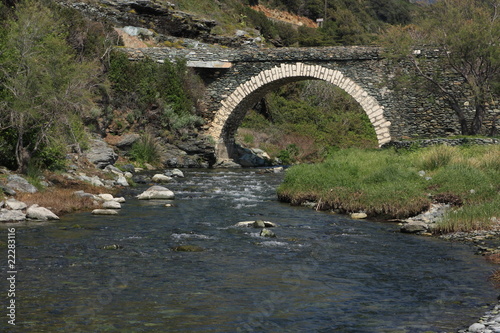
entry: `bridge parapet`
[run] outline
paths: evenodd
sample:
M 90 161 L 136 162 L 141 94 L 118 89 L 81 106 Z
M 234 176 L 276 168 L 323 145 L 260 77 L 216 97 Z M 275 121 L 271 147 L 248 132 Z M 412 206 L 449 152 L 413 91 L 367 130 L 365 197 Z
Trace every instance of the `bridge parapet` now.
M 182 49 L 162 47 L 140 48 L 120 48 L 121 51 L 126 52 L 131 60 L 138 60 L 146 58 L 152 59 L 156 61 L 168 60 L 172 61 L 178 58 L 184 58 L 188 61 L 197 62 L 223 61 L 230 62 L 267 62 L 274 61 L 285 62 L 310 61 L 323 62 L 336 61 L 359 60 L 376 60 L 382 58 L 382 49 L 378 47 L 355 46 L 345 47 L 337 47 L 294 48 L 258 49 L 245 48 L 241 49 L 231 49 L 216 47 L 197 49 Z

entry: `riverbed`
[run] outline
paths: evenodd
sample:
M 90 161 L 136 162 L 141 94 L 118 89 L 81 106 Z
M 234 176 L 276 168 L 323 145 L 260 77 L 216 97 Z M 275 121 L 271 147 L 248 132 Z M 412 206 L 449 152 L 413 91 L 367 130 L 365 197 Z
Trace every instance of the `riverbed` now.
M 256 170 L 239 170 L 185 170 L 186 177 L 165 186 L 177 193 L 172 207 L 165 207 L 165 201 L 140 201 L 133 198 L 149 186 L 140 185 L 124 193 L 127 200 L 117 216 L 92 216 L 89 212 L 64 216 L 60 221 L 16 228 L 17 252 L 17 328 L 24 332 L 427 332 L 454 332 L 475 322 L 496 300 L 497 293 L 487 279 L 495 267 L 474 254 L 469 245 L 399 233 L 398 224 L 351 219 L 346 216 L 278 203 L 275 192 L 283 176 L 279 174 L 261 174 Z M 259 229 L 234 227 L 238 221 L 265 220 L 279 224 L 273 230 L 277 238 L 259 237 Z M 181 245 L 195 245 L 202 252 L 177 252 L 172 249 Z M 0 327 L 8 327 L 7 320 L 2 320 Z M 2 238 L 6 238 L 7 230 L 2 228 Z M 7 272 L 5 259 L 1 270 Z

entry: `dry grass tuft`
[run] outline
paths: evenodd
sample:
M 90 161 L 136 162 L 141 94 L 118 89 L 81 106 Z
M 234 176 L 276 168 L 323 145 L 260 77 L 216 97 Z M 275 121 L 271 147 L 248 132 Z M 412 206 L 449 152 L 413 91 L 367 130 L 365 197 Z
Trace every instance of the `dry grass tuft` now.
M 59 216 L 65 214 L 77 211 L 81 211 L 90 210 L 91 208 L 95 208 L 93 201 L 89 198 L 85 198 L 79 197 L 73 194 L 75 191 L 74 189 L 52 188 L 45 191 L 31 194 L 29 193 L 18 193 L 17 199 L 24 202 L 29 206 L 33 204 L 37 204 L 50 210 Z
M 24 202 L 29 206 L 33 204 L 37 204 L 50 210 L 59 216 L 65 214 L 77 211 L 86 211 L 95 208 L 93 200 L 89 198 L 83 198 L 72 194 L 76 191 L 82 190 L 87 193 L 97 194 L 106 193 L 115 194 L 117 190 L 93 186 L 85 182 L 74 180 L 70 180 L 61 175 L 51 173 L 46 175 L 46 179 L 54 184 L 55 186 L 33 194 L 27 193 L 18 193 L 16 199 Z

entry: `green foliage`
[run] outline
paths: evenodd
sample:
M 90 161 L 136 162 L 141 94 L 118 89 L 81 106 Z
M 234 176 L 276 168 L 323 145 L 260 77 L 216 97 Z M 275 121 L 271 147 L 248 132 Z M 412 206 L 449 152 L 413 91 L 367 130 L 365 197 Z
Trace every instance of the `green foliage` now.
M 54 171 L 59 170 L 63 170 L 66 166 L 66 147 L 63 142 L 59 142 L 52 140 L 38 152 L 34 155 L 33 160 L 33 165 L 36 165 L 39 169 L 43 168 Z
M 138 141 L 133 144 L 129 153 L 130 158 L 140 164 L 148 163 L 154 165 L 159 163 L 160 152 L 159 147 L 154 136 L 150 134 L 143 134 Z
M 471 134 L 476 135 L 487 130 L 483 128 L 483 122 L 489 101 L 496 98 L 500 79 L 500 20 L 498 20 L 498 1 L 444 0 L 425 7 L 412 25 L 391 27 L 387 32 L 383 39 L 390 52 L 398 58 L 406 58 L 414 64 L 416 76 L 424 79 L 428 84 L 424 87 L 432 94 L 438 94 L 454 111 L 461 125 L 462 134 Z M 429 74 L 417 56 L 412 53 L 413 49 L 420 49 L 423 45 L 432 45 L 442 52 L 432 72 L 437 74 Z M 466 117 L 461 100 L 473 100 L 473 107 L 476 111 L 473 119 Z M 465 85 L 455 85 L 446 80 L 448 75 L 442 73 L 453 73 L 457 76 L 463 78 Z M 494 124 L 488 131 L 493 135 L 497 130 Z M 437 65 L 440 70 L 436 70 Z M 466 90 L 462 88 L 468 86 Z
M 92 89 L 98 81 L 99 67 L 93 61 L 77 60 L 76 52 L 67 41 L 68 35 L 64 19 L 58 16 L 56 10 L 43 2 L 25 1 L 19 3 L 15 8 L 15 14 L 7 20 L 4 31 L 1 35 L 0 54 L 3 58 L 1 65 L 0 90 L 4 101 L 0 106 L 0 118 L 4 120 L 0 125 L 1 130 L 11 129 L 8 139 L 3 135 L 4 147 L 12 147 L 10 153 L 16 157 L 16 166 L 20 171 L 25 171 L 31 159 L 43 154 L 43 150 L 51 146 L 52 140 L 66 136 L 70 130 L 70 118 L 74 115 L 83 116 L 86 110 L 92 103 Z
M 308 81 L 304 83 L 289 84 L 266 96 L 271 123 L 262 115 L 254 111 L 250 111 L 243 121 L 241 127 L 276 135 L 281 143 L 277 153 L 281 155 L 281 159 L 293 161 L 318 160 L 332 147 L 346 148 L 351 147 L 374 147 L 378 145 L 374 129 L 365 113 L 354 99 L 339 89 L 330 84 L 318 81 Z M 294 156 L 288 156 L 287 148 L 288 144 L 295 144 L 300 148 L 300 152 Z M 308 153 L 304 148 L 307 144 L 310 148 Z M 296 140 L 294 143 L 285 140 Z M 306 142 L 309 137 L 311 142 Z
M 278 154 L 277 157 L 282 161 L 280 162 L 284 165 L 289 165 L 293 164 L 296 160 L 296 159 L 299 154 L 299 149 L 296 144 L 289 144 L 286 148 L 285 150 L 281 150 Z
M 192 72 L 187 69 L 185 61 L 179 59 L 174 63 L 167 61 L 161 64 L 155 62 L 150 59 L 134 62 L 129 61 L 125 54 L 118 52 L 114 52 L 111 57 L 109 76 L 114 92 L 114 101 L 117 108 L 130 108 L 134 118 L 140 118 L 139 113 L 143 113 L 150 109 L 162 109 L 158 124 L 165 128 L 176 131 L 186 128 L 192 128 L 203 123 L 202 119 L 196 114 L 195 102 L 203 92 L 203 86 L 199 78 Z
M 202 125 L 204 121 L 201 117 L 185 112 L 180 111 L 176 112 L 170 105 L 164 108 L 161 121 L 162 126 L 172 131 L 178 131 L 182 129 L 191 129 L 197 126 Z

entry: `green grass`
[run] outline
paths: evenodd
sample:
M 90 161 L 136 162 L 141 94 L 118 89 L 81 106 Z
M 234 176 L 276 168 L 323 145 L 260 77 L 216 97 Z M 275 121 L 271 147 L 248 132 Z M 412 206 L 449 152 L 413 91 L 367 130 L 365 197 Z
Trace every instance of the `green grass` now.
M 404 153 L 399 153 L 393 150 L 373 150 L 351 149 L 338 151 L 322 163 L 311 165 L 300 165 L 290 168 L 283 183 L 278 189 L 278 195 L 281 200 L 296 204 L 309 200 L 320 202 L 322 209 L 333 209 L 345 213 L 364 211 L 371 217 L 384 218 L 404 218 L 416 215 L 426 210 L 433 201 L 446 202 L 454 205 L 454 209 L 447 215 L 436 231 L 440 232 L 463 231 L 491 228 L 494 224 L 492 218 L 500 216 L 500 171 L 498 166 L 500 153 L 500 146 L 487 146 L 451 147 L 437 146 Z M 426 175 L 419 175 L 419 171 L 424 171 Z

